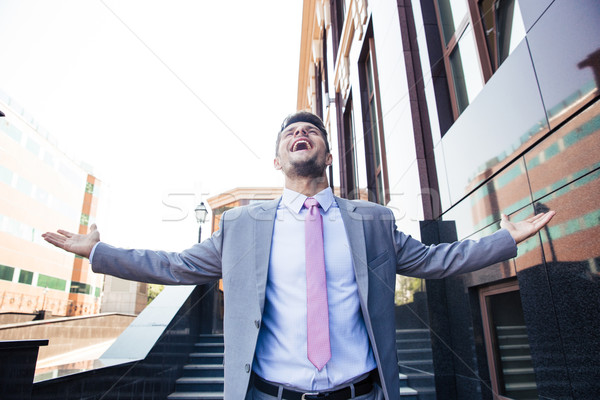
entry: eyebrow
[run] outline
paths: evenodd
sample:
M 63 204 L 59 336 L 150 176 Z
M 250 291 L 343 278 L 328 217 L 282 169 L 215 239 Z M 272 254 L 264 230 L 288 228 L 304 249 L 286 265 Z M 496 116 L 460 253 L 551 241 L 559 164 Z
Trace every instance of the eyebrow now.
M 304 125 L 302 126 L 308 127 L 308 130 L 314 130 L 318 132 L 320 132 L 320 130 L 315 126 L 309 123 L 307 123 Z M 295 129 L 295 127 L 288 127 L 281 132 L 284 134 L 286 134 Z

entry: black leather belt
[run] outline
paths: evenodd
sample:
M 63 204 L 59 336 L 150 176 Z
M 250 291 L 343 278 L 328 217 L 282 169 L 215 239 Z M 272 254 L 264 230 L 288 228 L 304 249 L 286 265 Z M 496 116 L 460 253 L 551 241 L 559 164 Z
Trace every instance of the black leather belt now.
M 301 392 L 284 388 L 282 396 L 283 400 L 344 400 L 351 399 L 352 394 L 350 385 L 338 390 L 326 392 Z M 272 396 L 277 397 L 279 393 L 279 385 L 272 384 L 259 377 L 258 375 L 254 374 L 254 387 L 264 393 Z M 369 393 L 373 387 L 373 381 L 370 374 L 364 379 L 354 384 L 355 394 L 356 397 Z

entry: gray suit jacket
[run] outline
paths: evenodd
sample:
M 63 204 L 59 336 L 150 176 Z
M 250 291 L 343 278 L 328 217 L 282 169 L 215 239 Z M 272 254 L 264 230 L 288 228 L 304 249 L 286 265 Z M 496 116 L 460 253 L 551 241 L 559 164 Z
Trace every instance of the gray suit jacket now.
M 223 277 L 225 310 L 224 323 L 225 358 L 225 399 L 244 399 L 247 389 L 265 302 L 265 292 L 273 227 L 279 199 L 229 210 L 222 216 L 220 229 L 210 238 L 180 253 L 117 249 L 101 242 L 95 249 L 92 266 L 94 271 L 132 280 L 166 284 L 203 284 Z M 473 271 L 494 263 L 516 256 L 516 244 L 507 231 L 501 230 L 478 241 L 465 241 L 428 247 L 397 230 L 393 216 L 389 209 L 373 203 L 336 198 L 341 212 L 351 249 L 361 307 L 386 399 L 399 399 L 398 365 L 395 344 L 394 299 L 395 277 L 397 273 L 409 276 L 425 278 L 444 278 L 455 274 Z

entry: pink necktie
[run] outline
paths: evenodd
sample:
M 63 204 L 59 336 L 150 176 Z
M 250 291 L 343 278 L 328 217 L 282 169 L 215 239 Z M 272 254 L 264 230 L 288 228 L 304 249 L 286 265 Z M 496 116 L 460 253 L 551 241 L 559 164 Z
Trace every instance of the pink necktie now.
M 308 214 L 305 219 L 305 244 L 306 266 L 307 298 L 307 355 L 312 364 L 320 371 L 331 357 L 331 353 L 329 337 L 329 325 L 327 292 L 324 254 L 322 217 L 319 211 L 319 202 L 313 198 L 306 198 L 304 205 L 308 210 Z

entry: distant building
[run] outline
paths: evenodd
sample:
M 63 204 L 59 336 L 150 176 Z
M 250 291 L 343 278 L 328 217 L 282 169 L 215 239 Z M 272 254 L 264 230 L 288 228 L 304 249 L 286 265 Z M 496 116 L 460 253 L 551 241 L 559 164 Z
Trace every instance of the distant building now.
M 55 248 L 44 242 L 40 235 L 46 231 L 54 231 L 59 227 L 73 232 L 86 233 L 90 224 L 95 219 L 100 192 L 101 182 L 84 168 L 61 152 L 33 118 L 28 115 L 11 98 L 0 92 L 0 108 L 6 116 L 0 119 L 0 313 L 13 313 L 28 314 L 44 311 L 56 316 L 69 316 L 97 314 L 100 310 L 103 276 L 93 273 L 88 260 Z
M 148 283 L 131 281 L 122 279 L 109 275 L 105 275 L 104 284 L 104 290 L 102 299 L 101 312 L 105 313 L 112 312 L 138 315 L 148 304 Z
M 233 189 L 207 199 L 207 202 L 210 206 L 212 218 L 211 225 L 211 233 L 216 232 L 219 228 L 219 223 L 223 213 L 230 209 L 237 207 L 270 200 L 277 198 L 282 195 L 283 187 L 265 187 L 261 188 L 257 187 L 242 187 Z M 223 300 L 222 293 L 223 287 L 222 280 L 219 280 L 218 287 L 219 291 L 215 292 L 214 303 L 215 304 L 214 315 L 218 317 L 213 320 L 213 331 L 217 332 L 220 331 L 222 325 L 223 311 L 222 306 Z M 207 233 L 206 238 L 210 235 Z
M 518 221 L 550 208 L 558 214 L 540 234 L 520 244 L 517 258 L 472 273 L 419 285 L 404 283 L 400 298 L 410 299 L 406 288 L 427 291 L 418 296 L 429 307 L 399 306 L 397 326 L 401 331 L 418 315 L 418 325 L 432 332 L 428 359 L 400 358 L 401 372 L 408 375 L 408 385 L 419 390 L 418 399 L 436 398 L 423 379 L 434 373 L 438 399 L 514 399 L 537 398 L 592 399 L 600 394 L 600 339 L 600 201 L 600 6 L 596 0 L 506 0 L 304 0 L 297 106 L 322 116 L 330 134 L 334 163 L 331 169 L 331 185 L 340 186 L 342 197 L 355 198 L 358 189 L 368 189 L 370 199 L 393 209 L 400 229 L 430 244 L 468 238 L 473 240 L 498 229 L 501 212 Z M 413 347 L 398 348 L 398 355 L 418 356 Z
M 256 187 L 250 187 L 246 188 L 240 187 L 221 193 L 206 200 L 211 209 L 212 221 L 212 234 L 219 229 L 219 222 L 223 213 L 228 210 L 236 207 L 274 199 L 282 195 L 283 187 L 266 187 L 262 188 Z

